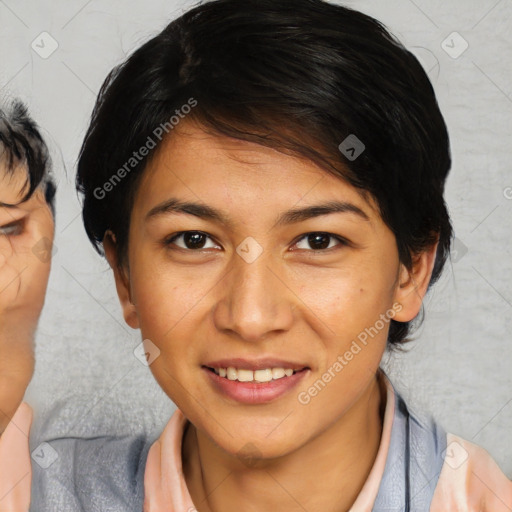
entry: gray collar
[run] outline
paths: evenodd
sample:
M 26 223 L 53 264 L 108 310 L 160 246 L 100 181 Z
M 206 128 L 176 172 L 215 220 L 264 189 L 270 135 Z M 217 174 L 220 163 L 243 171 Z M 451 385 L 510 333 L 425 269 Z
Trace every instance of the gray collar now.
M 436 423 L 431 416 L 412 414 L 402 398 L 393 386 L 395 397 L 395 408 L 389 448 L 383 476 L 372 512 L 429 512 L 430 506 L 444 460 L 444 452 L 446 448 L 446 433 L 442 427 Z

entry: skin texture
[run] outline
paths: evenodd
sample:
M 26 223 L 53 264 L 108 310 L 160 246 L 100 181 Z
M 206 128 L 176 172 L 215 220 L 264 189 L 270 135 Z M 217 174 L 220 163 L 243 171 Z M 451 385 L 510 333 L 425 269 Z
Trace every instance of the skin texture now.
M 185 480 L 199 512 L 229 510 L 347 510 L 356 498 L 373 464 L 380 441 L 384 397 L 375 377 L 386 343 L 388 324 L 306 405 L 299 402 L 298 393 L 311 387 L 350 347 L 353 340 L 395 304 L 401 305 L 394 319 L 407 322 L 418 314 L 432 271 L 436 246 L 417 256 L 410 271 L 400 264 L 394 235 L 383 222 L 373 202 L 365 200 L 353 187 L 306 161 L 258 145 L 205 133 L 199 125 L 183 121 L 151 158 L 136 195 L 130 221 L 128 262 L 121 268 L 116 258 L 115 237 L 107 233 L 103 245 L 115 275 L 117 288 L 126 321 L 161 351 L 149 368 L 163 389 L 192 423 L 186 432 L 183 449 Z M 270 403 L 244 406 L 222 395 L 212 387 L 203 365 L 210 360 L 235 357 L 254 359 L 272 356 L 310 367 L 298 387 Z M 367 213 L 368 221 L 352 213 L 334 213 L 283 226 L 275 226 L 277 217 L 286 210 L 319 204 L 331 200 L 348 201 Z M 172 197 L 207 204 L 219 210 L 231 221 L 228 225 L 185 214 L 163 214 L 146 219 L 149 210 Z M 235 251 L 246 237 L 254 237 L 264 252 L 250 264 Z M 203 249 L 188 249 L 183 236 L 166 245 L 169 237 L 183 231 L 204 231 Z M 347 244 L 327 237 L 328 248 L 314 251 L 305 234 L 326 231 L 347 240 Z
M 54 238 L 54 221 L 41 189 L 37 189 L 28 200 L 13 208 L 0 206 L 0 434 L 4 430 L 21 402 L 34 370 L 34 335 L 43 305 L 50 269 L 50 259 L 43 251 Z M 0 165 L 0 203 L 18 204 L 24 194 L 23 186 L 27 174 L 22 166 L 18 168 L 9 176 Z

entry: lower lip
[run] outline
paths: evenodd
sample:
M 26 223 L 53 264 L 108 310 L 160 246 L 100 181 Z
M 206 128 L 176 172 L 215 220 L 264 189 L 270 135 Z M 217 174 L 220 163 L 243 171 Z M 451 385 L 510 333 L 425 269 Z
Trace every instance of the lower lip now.
M 307 368 L 295 373 L 288 377 L 283 377 L 279 379 L 263 383 L 251 382 L 241 382 L 237 380 L 230 380 L 220 376 L 205 367 L 201 368 L 206 372 L 214 387 L 223 394 L 236 401 L 248 404 L 260 404 L 267 403 L 280 397 L 291 390 L 299 384 L 309 371 Z

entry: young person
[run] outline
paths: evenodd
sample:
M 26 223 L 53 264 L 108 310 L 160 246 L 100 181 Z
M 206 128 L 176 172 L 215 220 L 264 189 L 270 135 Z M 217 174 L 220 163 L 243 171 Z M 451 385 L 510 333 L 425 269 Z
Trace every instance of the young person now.
M 217 0 L 200 5 L 181 16 L 109 74 L 101 90 L 79 158 L 77 185 L 83 196 L 83 218 L 88 237 L 112 266 L 125 321 L 141 331 L 150 371 L 178 408 L 158 439 L 48 439 L 59 455 L 59 462 L 44 470 L 34 466 L 32 496 L 35 509 L 92 510 L 198 511 L 243 510 L 422 511 L 473 510 L 504 511 L 512 509 L 512 484 L 484 450 L 443 430 L 434 420 L 411 413 L 379 366 L 383 352 L 406 342 L 427 290 L 439 276 L 449 252 L 452 229 L 442 194 L 450 163 L 448 135 L 429 80 L 417 60 L 374 19 L 355 11 L 318 0 Z
M 25 452 L 32 412 L 26 403 L 21 404 L 26 388 L 34 371 L 34 335 L 43 305 L 50 269 L 50 256 L 54 230 L 54 203 L 55 187 L 50 175 L 51 165 L 47 147 L 36 124 L 28 114 L 26 107 L 20 101 L 16 100 L 9 104 L 0 105 L 0 446 L 0 510 L 16 510 L 12 504 L 29 503 L 30 494 L 17 485 L 21 479 L 26 481 L 26 470 L 22 467 L 19 452 Z

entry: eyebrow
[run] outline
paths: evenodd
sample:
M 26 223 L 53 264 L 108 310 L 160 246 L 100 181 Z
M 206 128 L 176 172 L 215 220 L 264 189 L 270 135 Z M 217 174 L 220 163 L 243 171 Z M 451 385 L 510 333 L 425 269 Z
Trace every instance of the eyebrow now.
M 302 222 L 309 219 L 325 215 L 336 213 L 350 213 L 358 216 L 364 220 L 369 222 L 370 218 L 361 208 L 349 202 L 343 201 L 329 201 L 321 204 L 300 208 L 294 208 L 280 214 L 276 220 L 274 227 Z M 227 226 L 232 226 L 232 222 L 220 211 L 212 207 L 205 204 L 185 201 L 181 201 L 175 198 L 172 198 L 154 207 L 146 214 L 145 219 L 146 222 L 155 217 L 167 214 L 186 214 L 195 216 L 202 219 L 212 221 L 223 224 Z

